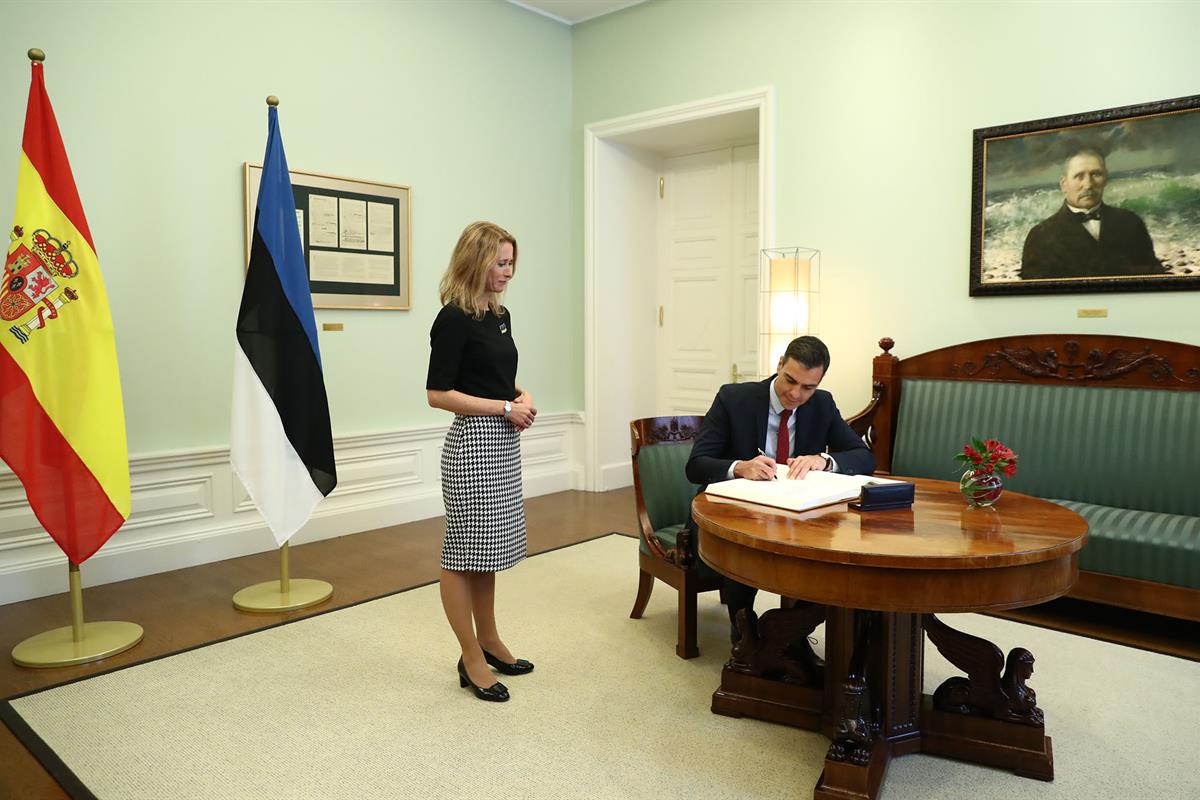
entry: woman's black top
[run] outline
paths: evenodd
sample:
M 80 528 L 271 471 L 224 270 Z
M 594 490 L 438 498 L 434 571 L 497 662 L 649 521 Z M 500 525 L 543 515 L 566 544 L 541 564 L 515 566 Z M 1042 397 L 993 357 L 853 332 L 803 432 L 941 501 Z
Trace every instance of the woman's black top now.
M 519 355 L 512 337 L 510 314 L 506 309 L 498 318 L 490 309 L 478 320 L 454 304 L 444 305 L 432 325 L 430 335 L 431 351 L 426 388 L 430 390 L 455 390 L 473 396 L 491 399 L 511 400 L 516 398 L 515 379 Z

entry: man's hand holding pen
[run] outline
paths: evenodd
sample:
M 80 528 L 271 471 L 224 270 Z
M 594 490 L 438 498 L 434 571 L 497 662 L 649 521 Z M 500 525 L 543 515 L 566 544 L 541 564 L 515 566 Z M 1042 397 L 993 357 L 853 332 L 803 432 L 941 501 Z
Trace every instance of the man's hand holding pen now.
M 752 460 L 738 461 L 734 467 L 734 477 L 752 480 L 772 480 L 776 478 L 776 462 L 765 454 L 760 448 L 759 455 Z

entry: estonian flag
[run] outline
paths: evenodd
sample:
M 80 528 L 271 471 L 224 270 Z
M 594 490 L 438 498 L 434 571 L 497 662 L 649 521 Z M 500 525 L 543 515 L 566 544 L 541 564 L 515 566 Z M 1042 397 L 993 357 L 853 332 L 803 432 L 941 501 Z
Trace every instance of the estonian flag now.
M 279 129 L 276 106 L 268 109 L 268 138 L 255 215 L 252 246 L 236 331 L 231 432 L 231 458 L 234 469 L 281 546 L 306 523 L 316 505 L 337 486 L 329 413 L 310 292 L 297 223 L 295 203 Z

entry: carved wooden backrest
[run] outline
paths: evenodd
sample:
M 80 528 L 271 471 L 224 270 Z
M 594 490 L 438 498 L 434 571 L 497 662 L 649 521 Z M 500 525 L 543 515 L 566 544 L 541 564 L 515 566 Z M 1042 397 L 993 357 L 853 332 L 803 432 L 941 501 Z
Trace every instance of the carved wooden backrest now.
M 1200 346 L 1153 339 L 1108 335 L 1068 334 L 1035 334 L 993 338 L 953 345 L 903 359 L 890 355 L 895 341 L 886 337 L 879 342 L 884 352 L 873 360 L 873 386 L 879 396 L 871 423 L 874 435 L 872 443 L 879 471 L 890 471 L 904 380 L 916 378 L 938 380 L 1167 389 L 1200 391 Z
M 693 441 L 704 419 L 703 415 L 697 416 L 668 416 L 643 418 L 631 421 L 631 457 L 636 458 L 641 447 L 662 443 L 680 443 Z

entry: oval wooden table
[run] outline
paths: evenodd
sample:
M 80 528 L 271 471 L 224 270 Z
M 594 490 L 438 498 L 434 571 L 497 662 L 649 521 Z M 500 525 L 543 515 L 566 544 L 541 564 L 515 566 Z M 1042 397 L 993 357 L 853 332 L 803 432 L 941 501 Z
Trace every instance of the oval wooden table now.
M 1078 577 L 1077 557 L 1087 535 L 1087 524 L 1078 514 L 1048 501 L 1007 491 L 992 509 L 968 509 L 955 483 L 911 478 L 917 489 L 911 509 L 859 513 L 842 503 L 799 513 L 702 494 L 692 501 L 702 559 L 724 575 L 798 601 L 793 608 L 768 611 L 759 618 L 751 611 L 737 621 L 742 635 L 722 673 L 722 685 L 713 695 L 713 712 L 764 719 L 823 732 L 833 739 L 813 798 L 876 798 L 890 757 L 923 752 L 1006 768 L 1028 777 L 1053 780 L 1053 754 L 1034 691 L 1025 684 L 1033 674 L 1033 654 L 1016 646 L 1005 656 L 995 644 L 945 626 L 934 614 L 1006 609 L 1044 602 L 1067 593 Z M 965 675 L 948 679 L 931 695 L 922 694 L 924 635 Z M 807 645 L 807 635 L 826 621 L 826 663 L 817 660 Z

